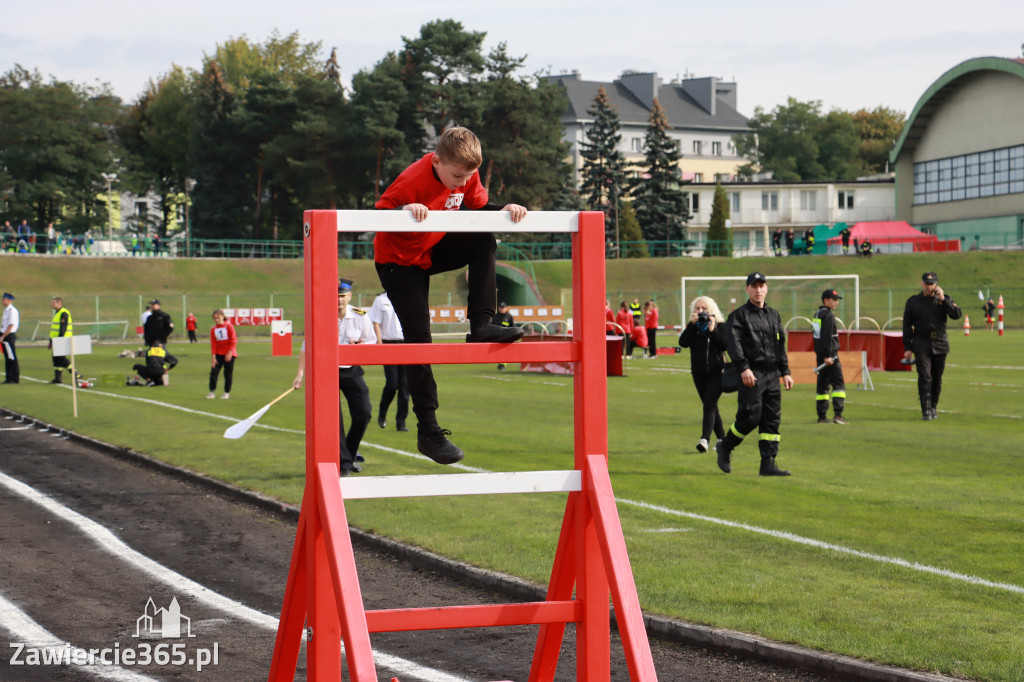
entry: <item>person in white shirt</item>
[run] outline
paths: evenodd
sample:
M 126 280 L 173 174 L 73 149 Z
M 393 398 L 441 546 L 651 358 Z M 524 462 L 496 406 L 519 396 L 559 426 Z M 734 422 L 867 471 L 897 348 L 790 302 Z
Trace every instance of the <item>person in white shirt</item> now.
M 368 388 L 363 377 L 364 373 L 361 366 L 339 366 L 339 387 L 348 404 L 351 420 L 351 424 L 346 434 L 343 411 L 339 408 L 340 446 L 339 459 L 340 476 L 347 476 L 352 472 L 362 471 L 358 449 L 372 416 Z M 338 344 L 377 343 L 377 337 L 366 311 L 350 305 L 352 281 L 347 279 L 339 279 L 338 290 Z M 293 382 L 293 388 L 298 389 L 302 387 L 305 364 L 305 340 L 299 354 L 297 374 Z
M 4 291 L 2 298 L 3 313 L 0 319 L 0 342 L 2 346 L 5 363 L 5 384 L 20 384 L 20 370 L 16 354 L 16 333 L 20 325 L 20 315 L 13 303 L 15 296 Z
M 397 394 L 396 431 L 408 431 L 406 424 L 409 408 L 409 390 L 405 365 L 382 365 L 386 382 L 382 392 L 378 413 L 377 422 L 381 429 L 387 427 L 387 414 L 391 403 Z M 404 337 L 401 324 L 385 291 L 376 297 L 370 309 L 369 316 L 378 339 L 385 344 L 404 343 Z

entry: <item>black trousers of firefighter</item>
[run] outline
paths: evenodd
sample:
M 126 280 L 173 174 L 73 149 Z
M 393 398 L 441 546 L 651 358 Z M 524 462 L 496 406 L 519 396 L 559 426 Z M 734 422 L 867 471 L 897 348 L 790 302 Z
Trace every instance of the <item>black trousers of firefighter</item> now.
M 778 452 L 780 437 L 782 390 L 780 386 L 780 375 L 778 370 L 763 372 L 751 367 L 756 379 L 756 384 L 752 388 L 741 384 L 738 390 L 738 408 L 735 421 L 727 431 L 724 444 L 727 450 L 731 452 L 748 434 L 757 429 L 759 433 L 759 450 L 762 460 L 774 458 Z
M 844 378 L 840 361 L 836 358 L 834 363 L 821 369 L 817 374 L 816 403 L 817 415 L 820 420 L 827 416 L 829 399 L 831 398 L 833 404 L 834 414 L 836 418 L 842 417 L 843 413 L 846 395 Z
M 364 374 L 362 367 L 352 366 L 345 368 L 339 368 L 339 388 L 347 403 L 351 418 L 351 423 L 346 435 L 344 413 L 339 404 L 339 427 L 340 433 L 339 464 L 340 472 L 346 474 L 352 470 L 359 446 L 372 417 L 369 390 L 363 378 Z

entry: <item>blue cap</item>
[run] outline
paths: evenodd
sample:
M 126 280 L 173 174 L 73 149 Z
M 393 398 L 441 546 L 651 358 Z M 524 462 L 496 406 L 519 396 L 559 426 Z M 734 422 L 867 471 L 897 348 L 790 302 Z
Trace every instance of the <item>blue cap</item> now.
M 338 287 L 338 294 L 350 293 L 352 287 L 353 281 L 348 279 L 343 278 L 339 278 Z
M 14 295 L 7 292 L 3 292 L 2 298 L 13 300 L 15 300 L 15 296 Z

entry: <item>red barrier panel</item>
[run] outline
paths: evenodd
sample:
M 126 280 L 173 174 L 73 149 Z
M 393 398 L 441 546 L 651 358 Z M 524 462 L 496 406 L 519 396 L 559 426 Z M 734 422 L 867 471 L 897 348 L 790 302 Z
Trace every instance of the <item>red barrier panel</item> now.
M 874 371 L 910 371 L 910 366 L 902 364 L 903 354 L 902 333 L 893 331 L 882 332 L 859 330 L 852 330 L 839 332 L 840 351 L 867 351 L 868 369 Z M 813 351 L 813 336 L 811 331 L 794 330 L 787 332 L 788 338 L 787 349 L 792 352 L 801 351 Z

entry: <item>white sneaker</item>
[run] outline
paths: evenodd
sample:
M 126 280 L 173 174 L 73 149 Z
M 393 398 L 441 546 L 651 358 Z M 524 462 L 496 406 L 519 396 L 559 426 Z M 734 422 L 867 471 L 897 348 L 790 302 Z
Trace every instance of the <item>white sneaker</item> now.
M 206 399 L 214 399 L 216 396 L 214 392 L 210 392 L 206 397 Z
M 228 393 L 224 393 L 221 397 L 223 399 L 229 399 L 229 395 Z
M 709 449 L 709 444 L 707 439 L 701 438 L 698 442 L 696 446 L 697 451 L 701 453 L 707 453 Z

